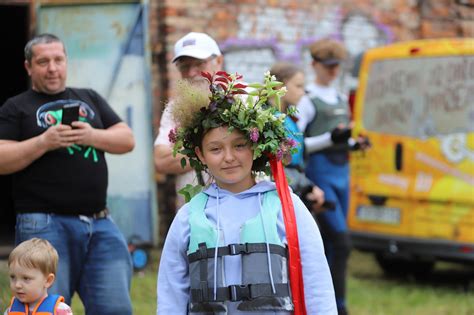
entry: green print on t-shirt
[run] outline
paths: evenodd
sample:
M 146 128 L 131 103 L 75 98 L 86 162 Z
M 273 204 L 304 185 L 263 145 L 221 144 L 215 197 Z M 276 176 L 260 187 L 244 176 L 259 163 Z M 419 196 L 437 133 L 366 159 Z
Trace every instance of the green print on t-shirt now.
M 92 146 L 82 146 L 74 144 L 72 146 L 68 147 L 67 148 L 68 152 L 70 155 L 74 155 L 76 150 L 79 152 L 83 151 L 84 152 L 83 157 L 87 160 L 92 152 L 92 158 L 95 163 L 99 162 L 99 158 L 95 148 Z M 48 111 L 47 114 L 51 115 L 54 119 L 55 121 L 54 126 L 59 124 L 62 120 L 62 117 L 63 109 L 57 109 L 59 110 L 52 111 Z M 89 123 L 87 119 L 87 118 L 81 116 L 80 115 L 78 120 L 82 122 Z

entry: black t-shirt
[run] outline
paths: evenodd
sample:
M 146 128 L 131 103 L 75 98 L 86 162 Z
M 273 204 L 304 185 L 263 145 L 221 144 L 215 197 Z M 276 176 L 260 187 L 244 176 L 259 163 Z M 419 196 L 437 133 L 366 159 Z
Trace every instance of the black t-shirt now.
M 14 205 L 17 212 L 39 212 L 69 214 L 89 214 L 97 212 L 105 208 L 106 204 L 106 193 L 108 182 L 108 175 L 104 152 L 91 147 L 81 146 L 67 147 L 48 152 L 24 169 L 13 174 L 13 193 Z M 94 128 L 105 129 L 121 121 L 118 116 L 101 96 L 91 89 L 66 88 L 64 92 L 54 95 L 48 95 L 30 90 L 9 99 L 0 109 L 0 139 L 6 140 L 23 141 L 39 135 L 49 127 L 59 123 L 62 115 L 62 107 L 66 104 L 80 102 L 80 120 L 91 124 Z

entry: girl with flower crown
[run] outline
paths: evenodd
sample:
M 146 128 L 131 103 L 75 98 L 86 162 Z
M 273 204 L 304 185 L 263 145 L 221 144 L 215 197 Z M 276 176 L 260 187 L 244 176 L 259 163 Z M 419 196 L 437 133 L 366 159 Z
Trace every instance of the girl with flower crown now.
M 187 156 L 192 167 L 209 173 L 213 181 L 179 210 L 169 230 L 162 253 L 158 276 L 158 314 L 337 314 L 332 283 L 318 227 L 301 200 L 295 195 L 289 193 L 279 160 L 285 155 L 294 151 L 294 141 L 288 138 L 284 124 L 285 115 L 278 115 L 276 108 L 265 106 L 268 98 L 275 98 L 277 103 L 284 90 L 273 89 L 279 85 L 267 72 L 264 84 L 245 84 L 237 82 L 242 76 L 219 72 L 213 76 L 203 73 L 209 82 L 209 91 L 204 91 L 183 82 L 179 86 L 179 92 L 172 114 L 179 127 L 171 132 L 170 137 L 175 143 L 174 150 Z M 276 182 L 262 181 L 255 183 L 256 172 L 269 172 L 269 160 Z M 246 87 L 253 89 L 248 93 Z

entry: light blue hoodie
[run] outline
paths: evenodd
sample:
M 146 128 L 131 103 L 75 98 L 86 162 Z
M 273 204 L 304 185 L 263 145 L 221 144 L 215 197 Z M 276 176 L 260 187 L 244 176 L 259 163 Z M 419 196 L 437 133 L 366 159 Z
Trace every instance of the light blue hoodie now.
M 305 301 L 308 315 L 337 315 L 333 285 L 319 230 L 312 216 L 302 202 L 296 195 L 292 194 L 298 228 L 298 233 L 305 291 Z M 158 315 L 183 314 L 188 314 L 189 292 L 190 288 L 189 269 L 187 253 L 190 238 L 189 213 L 189 202 L 179 210 L 168 232 L 162 253 L 158 275 Z M 274 182 L 262 181 L 245 191 L 235 194 L 220 188 L 214 183 L 204 191 L 209 197 L 205 211 L 207 217 L 215 226 L 218 222 L 224 238 L 219 241 L 226 245 L 240 242 L 240 227 L 248 220 L 258 215 L 260 210 L 259 200 L 263 200 L 263 194 L 268 191 L 276 189 Z M 225 256 L 224 264 L 226 285 L 241 284 L 241 260 L 240 255 L 234 256 Z M 237 309 L 238 302 L 227 302 L 228 314 L 291 314 L 287 312 L 242 312 Z M 287 244 L 284 221 L 280 211 L 277 227 L 278 233 L 283 243 Z

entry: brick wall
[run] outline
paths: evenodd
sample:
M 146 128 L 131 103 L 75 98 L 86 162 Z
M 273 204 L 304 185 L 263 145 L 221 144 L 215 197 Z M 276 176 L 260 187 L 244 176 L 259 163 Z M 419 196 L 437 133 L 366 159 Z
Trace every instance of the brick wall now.
M 308 60 L 309 56 L 305 48 L 308 43 L 320 37 L 331 36 L 344 41 L 353 57 L 365 49 L 392 42 L 424 38 L 455 37 L 474 37 L 474 0 L 346 0 L 340 1 L 322 0 L 182 0 L 159 0 L 151 2 L 150 24 L 152 36 L 154 100 L 154 127 L 158 128 L 160 115 L 165 102 L 178 75 L 171 63 L 174 42 L 189 31 L 206 32 L 216 39 L 226 55 L 226 69 L 233 71 L 238 67 L 247 78 L 252 79 L 277 59 L 287 59 L 304 65 Z
M 150 24 L 152 37 L 154 102 L 154 127 L 157 132 L 159 125 L 159 121 L 166 99 L 172 96 L 172 87 L 179 74 L 171 63 L 174 42 L 190 31 L 205 32 L 217 40 L 225 55 L 226 70 L 243 73 L 247 81 L 260 80 L 264 70 L 268 69 L 277 59 L 284 59 L 305 65 L 311 61 L 306 46 L 317 38 L 330 36 L 344 41 L 353 59 L 365 49 L 393 42 L 425 38 L 454 37 L 474 37 L 474 0 L 339 0 L 266 0 L 151 0 Z M 162 241 L 174 214 L 173 202 L 174 186 L 173 176 L 157 176 L 160 216 L 160 232 Z M 308 82 L 312 79 L 313 73 L 309 70 L 306 74 Z M 348 72 L 351 65 L 349 61 L 346 66 Z M 340 84 L 350 84 L 350 79 Z

